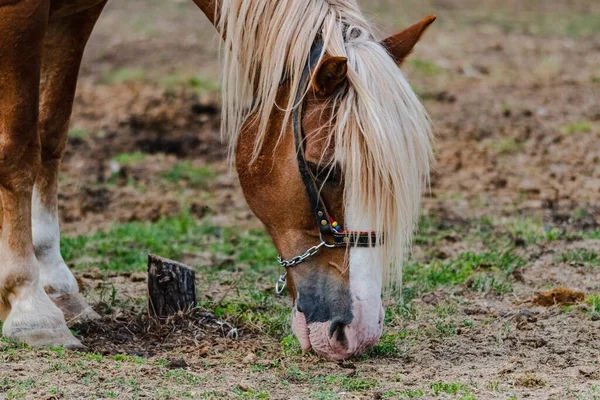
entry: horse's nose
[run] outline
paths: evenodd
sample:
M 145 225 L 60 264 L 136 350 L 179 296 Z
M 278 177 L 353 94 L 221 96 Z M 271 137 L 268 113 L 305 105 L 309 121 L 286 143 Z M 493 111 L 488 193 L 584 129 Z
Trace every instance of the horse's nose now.
M 329 339 L 332 340 L 335 334 L 336 336 L 336 340 L 342 344 L 346 342 L 346 339 L 344 329 L 347 326 L 343 318 L 337 317 L 331 321 L 329 332 Z M 337 336 L 336 333 L 337 331 Z

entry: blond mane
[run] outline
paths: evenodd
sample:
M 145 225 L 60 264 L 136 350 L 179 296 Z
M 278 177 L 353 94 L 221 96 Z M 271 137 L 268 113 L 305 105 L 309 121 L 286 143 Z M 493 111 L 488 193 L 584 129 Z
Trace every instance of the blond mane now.
M 254 149 L 255 158 L 260 153 L 267 134 L 268 121 L 275 106 L 282 108 L 285 112 L 283 127 L 287 127 L 296 106 L 294 102 L 308 54 L 317 36 L 321 33 L 327 55 L 348 57 L 348 89 L 333 99 L 334 113 L 332 132 L 336 147 L 335 158 L 344 167 L 346 208 L 353 210 L 351 220 L 347 221 L 346 229 L 375 231 L 385 234 L 385 245 L 374 248 L 383 261 L 382 278 L 388 287 L 401 285 L 403 260 L 409 248 L 420 208 L 421 193 L 428 179 L 431 157 L 431 124 L 423 106 L 396 64 L 379 41 L 354 0 L 223 0 L 219 21 L 220 30 L 226 33 L 222 54 L 223 68 L 223 132 L 229 140 L 231 155 L 235 154 L 235 147 L 244 121 L 251 111 L 256 113 L 260 125 Z M 280 81 L 288 80 L 292 89 L 288 103 L 275 105 Z

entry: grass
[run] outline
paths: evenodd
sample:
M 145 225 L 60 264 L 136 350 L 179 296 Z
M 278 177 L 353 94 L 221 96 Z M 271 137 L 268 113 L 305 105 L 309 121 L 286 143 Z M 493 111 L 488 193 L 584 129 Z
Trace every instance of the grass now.
M 590 295 L 586 300 L 586 304 L 588 304 L 590 308 L 590 312 L 594 314 L 600 314 L 600 295 Z
M 192 76 L 179 73 L 174 73 L 162 79 L 159 84 L 168 90 L 174 90 L 180 87 L 188 88 L 194 90 L 199 95 L 216 92 L 219 90 L 219 84 L 213 80 L 202 75 L 196 75 Z
M 593 13 L 563 12 L 540 12 L 533 9 L 526 10 L 521 9 L 510 12 L 501 10 L 493 12 L 487 11 L 485 15 L 476 12 L 466 14 L 464 17 L 463 26 L 471 25 L 477 26 L 487 24 L 495 25 L 501 28 L 506 33 L 526 34 L 540 36 L 565 36 L 577 39 L 589 37 L 594 37 L 600 35 L 600 22 Z
M 406 350 L 401 347 L 401 341 L 406 338 L 408 333 L 404 331 L 393 333 L 384 333 L 377 344 L 365 352 L 363 356 L 364 359 L 368 359 L 376 357 L 391 357 L 393 358 L 400 357 L 406 354 Z
M 112 161 L 119 163 L 121 165 L 127 166 L 136 165 L 141 163 L 145 161 L 148 155 L 147 153 L 139 152 L 132 153 L 122 153 L 117 155 L 113 157 Z
M 561 126 L 560 130 L 564 135 L 569 136 L 576 134 L 579 134 L 592 132 L 593 128 L 592 124 L 587 121 L 581 121 L 567 125 Z
M 78 128 L 74 127 L 76 128 L 71 128 L 68 133 L 68 137 L 70 138 L 77 139 L 84 139 L 88 137 L 89 137 L 89 132 L 87 129 L 83 128 Z
M 562 253 L 558 256 L 558 261 L 565 263 L 576 265 L 582 265 L 592 267 L 600 267 L 600 255 L 593 251 L 585 249 L 571 249 L 573 250 L 568 250 Z
M 221 299 L 203 299 L 200 306 L 213 312 L 218 317 L 280 341 L 281 353 L 285 356 L 300 356 L 302 352 L 289 327 L 289 304 L 285 297 L 274 296 L 271 289 L 274 280 L 280 271 L 275 262 L 277 254 L 269 238 L 263 230 L 240 231 L 233 228 L 215 226 L 197 220 L 185 211 L 176 216 L 151 223 L 138 222 L 116 225 L 112 229 L 89 236 L 65 237 L 62 242 L 62 251 L 67 263 L 80 271 L 93 266 L 103 271 L 145 271 L 148 252 L 174 259 L 189 257 L 194 260 L 194 254 L 209 253 L 214 257 L 208 263 L 192 265 L 204 276 L 207 283 L 232 287 L 231 294 Z M 405 265 L 402 301 L 386 309 L 385 326 L 398 329 L 385 333 L 380 342 L 365 354 L 364 359 L 383 357 L 402 357 L 421 333 L 403 329 L 406 323 L 420 318 L 420 310 L 409 300 L 444 288 L 462 287 L 476 293 L 510 293 L 512 289 L 512 272 L 526 264 L 513 244 L 515 237 L 523 237 L 529 245 L 548 239 L 539 221 L 526 219 L 497 222 L 489 219 L 472 220 L 451 226 L 432 215 L 422 219 L 416 241 L 423 247 L 439 245 L 449 237 L 467 242 L 478 241 L 484 245 L 485 251 L 468 251 L 451 256 L 434 254 L 424 259 L 413 259 Z M 429 324 L 428 334 L 439 337 L 454 336 L 459 327 L 469 327 L 474 324 L 453 316 L 457 305 L 442 305 L 435 308 L 436 316 Z M 111 285 L 105 285 L 102 297 L 106 307 L 112 308 L 118 304 L 118 294 Z M 597 255 L 579 252 L 563 254 L 566 259 L 596 263 Z M 136 162 L 144 158 L 142 154 L 116 156 L 121 162 Z
M 373 378 L 365 378 L 357 376 L 350 376 L 330 375 L 332 376 L 320 377 L 312 381 L 321 381 L 331 390 L 335 391 L 336 389 L 340 389 L 351 392 L 363 392 L 377 387 L 379 383 L 377 379 Z
M 436 382 L 431 385 L 432 395 L 448 394 L 452 395 L 457 394 L 462 392 L 465 393 L 469 391 L 468 386 L 458 382 L 447 383 L 441 382 Z
M 413 240 L 415 244 L 425 246 L 433 246 L 438 244 L 444 239 L 453 235 L 464 235 L 466 231 L 464 227 L 460 224 L 450 225 L 437 215 L 425 215 L 419 220 L 419 225 Z
M 35 380 L 32 378 L 20 379 L 16 379 L 4 377 L 5 378 L 0 378 L 0 393 L 6 393 L 6 399 L 16 399 L 25 398 L 32 388 L 34 388 L 36 384 Z
M 517 152 L 523 150 L 523 143 L 519 142 L 514 138 L 502 138 L 504 139 L 492 140 L 488 141 L 488 145 L 490 149 L 496 154 L 501 156 L 505 155 L 509 155 Z
M 405 389 L 399 392 L 391 391 L 382 393 L 381 399 L 410 399 L 433 398 L 452 398 L 462 400 L 474 400 L 477 398 L 470 392 L 472 391 L 470 387 L 459 382 L 448 382 L 437 381 L 432 383 L 428 389 L 416 388 L 418 389 Z M 449 394 L 453 397 L 448 397 Z
M 247 331 L 280 343 L 280 358 L 291 359 L 293 363 L 255 364 L 245 366 L 250 374 L 281 374 L 282 385 L 310 385 L 310 394 L 305 397 L 328 399 L 340 397 L 342 393 L 366 394 L 382 388 L 382 398 L 451 398 L 471 400 L 476 398 L 469 387 L 459 382 L 433 382 L 424 387 L 390 391 L 387 383 L 372 375 L 362 375 L 359 368 L 355 375 L 319 375 L 307 368 L 305 362 L 314 356 L 303 353 L 289 326 L 289 300 L 272 294 L 272 283 L 280 269 L 275 264 L 276 252 L 268 236 L 261 230 L 241 231 L 237 229 L 217 226 L 195 219 L 189 213 L 183 212 L 177 216 L 152 223 L 132 223 L 116 225 L 110 230 L 88 236 L 64 237 L 62 245 L 66 261 L 80 271 L 94 265 L 105 271 L 145 271 L 147 253 L 155 253 L 175 259 L 206 252 L 214 254 L 214 265 L 193 265 L 205 278 L 202 283 L 233 287 L 229 294 L 217 299 L 203 297 L 199 306 Z M 389 359 L 406 357 L 414 346 L 424 339 L 443 340 L 458 333 L 459 328 L 476 328 L 485 323 L 476 318 L 466 320 L 456 300 L 451 299 L 426 307 L 409 299 L 445 288 L 461 287 L 474 292 L 509 293 L 512 289 L 510 276 L 514 269 L 523 267 L 527 262 L 513 245 L 515 237 L 522 237 L 528 245 L 547 240 L 541 221 L 530 219 L 497 221 L 487 218 L 450 223 L 431 214 L 420 221 L 419 246 L 438 246 L 449 240 L 481 243 L 484 250 L 464 252 L 453 255 L 427 257 L 412 260 L 406 265 L 404 301 L 386 308 L 385 330 L 380 342 L 364 354 L 358 361 L 382 358 Z M 168 370 L 166 360 L 152 362 L 130 355 L 104 356 L 92 353 L 80 355 L 81 368 L 66 363 L 70 356 L 58 348 L 46 351 L 47 357 L 59 361 L 47 369 L 56 373 L 72 373 L 78 369 L 87 371 L 80 374 L 80 384 L 97 387 L 104 398 L 134 397 L 141 392 L 141 383 L 125 378 L 109 381 L 96 371 L 107 366 L 119 371 L 134 368 L 158 368 L 160 379 L 167 383 L 159 398 L 184 398 L 198 396 L 194 388 L 205 384 L 208 378 L 194 370 Z M 228 395 L 243 398 L 269 398 L 270 394 L 261 387 L 249 388 L 230 386 Z M 8 362 L 19 358 L 24 349 L 1 339 L 0 344 L 0 361 Z M 113 286 L 105 285 L 104 302 L 111 307 L 119 303 L 119 295 Z M 115 156 L 115 161 L 126 164 L 144 161 L 144 154 L 132 153 Z M 570 260 L 594 261 L 597 257 L 578 250 L 563 256 Z M 600 314 L 600 296 L 589 296 L 587 300 L 589 315 Z M 541 384 L 523 379 L 520 385 Z M 13 390 L 13 399 L 25 390 Z M 303 371 L 293 362 L 302 362 Z
M 298 341 L 294 335 L 290 334 L 281 339 L 280 345 L 282 354 L 285 356 L 302 355 L 302 350 Z
M 431 61 L 424 60 L 416 58 L 411 58 L 410 63 L 411 67 L 420 75 L 432 77 L 441 75 L 445 70 L 437 64 Z
M 102 79 L 103 83 L 111 85 L 116 85 L 125 83 L 130 82 L 137 82 L 145 80 L 147 77 L 147 73 L 145 70 L 137 68 L 118 68 L 120 69 L 110 70 L 106 72 L 102 75 Z
M 505 219 L 495 224 L 500 229 L 509 233 L 514 240 L 522 240 L 527 245 L 533 245 L 542 242 L 548 242 L 559 239 L 561 236 L 561 231 L 555 228 L 549 227 L 545 227 L 541 219 L 529 217 L 524 217 L 520 218 L 511 218 Z
M 67 263 L 80 270 L 94 266 L 103 271 L 115 271 L 130 272 L 146 270 L 148 252 L 173 259 L 180 259 L 185 255 L 207 252 L 219 255 L 218 265 L 194 265 L 203 275 L 208 283 L 219 279 L 218 272 L 230 268 L 234 262 L 237 268 L 246 266 L 244 279 L 230 283 L 235 287 L 236 296 L 223 299 L 219 301 L 203 300 L 200 306 L 211 311 L 219 318 L 226 318 L 235 324 L 247 326 L 251 330 L 279 339 L 289 334 L 289 305 L 284 298 L 274 296 L 272 292 L 257 289 L 256 284 L 269 285 L 279 271 L 275 262 L 277 254 L 266 233 L 261 230 L 239 231 L 234 228 L 223 228 L 201 223 L 187 213 L 182 213 L 172 219 L 161 219 L 155 223 L 131 223 L 118 225 L 106 232 L 99 232 L 90 236 L 64 237 L 61 244 L 63 255 Z M 118 302 L 114 286 L 106 285 L 101 296 L 106 307 L 110 309 Z M 282 351 L 300 353 L 295 341 L 282 342 Z
M 148 253 L 160 254 L 165 257 L 179 259 L 185 253 L 195 253 L 205 251 L 224 254 L 234 258 L 237 262 L 255 267 L 272 265 L 277 254 L 264 231 L 254 231 L 242 232 L 229 228 L 222 228 L 198 222 L 188 212 L 183 212 L 173 218 L 164 218 L 155 223 L 136 222 L 118 225 L 105 232 L 99 232 L 90 236 L 64 237 L 61 243 L 62 254 L 67 263 L 80 270 L 94 266 L 102 270 L 125 271 L 144 271 L 146 267 Z
M 512 289 L 507 278 L 513 270 L 525 265 L 525 260 L 514 252 L 514 248 L 497 249 L 479 253 L 471 252 L 465 252 L 452 259 L 446 260 L 433 259 L 428 265 L 417 262 L 408 263 L 405 267 L 404 280 L 406 284 L 405 293 L 409 298 L 433 291 L 441 287 L 468 284 L 469 288 L 477 292 L 486 292 L 492 290 L 502 293 L 509 293 Z
M 69 264 L 80 270 L 93 266 L 105 271 L 142 271 L 146 269 L 147 253 L 153 253 L 174 259 L 199 253 L 208 252 L 215 255 L 215 265 L 193 265 L 210 281 L 225 285 L 219 271 L 231 270 L 232 266 L 246 266 L 243 276 L 235 278 L 229 274 L 225 275 L 235 290 L 234 296 L 228 296 L 218 301 L 204 300 L 201 306 L 215 313 L 218 318 L 224 318 L 281 341 L 281 354 L 288 356 L 302 354 L 296 339 L 290 335 L 289 320 L 289 305 L 285 299 L 274 296 L 270 290 L 264 291 L 259 288 L 271 285 L 279 270 L 275 264 L 276 252 L 268 236 L 261 230 L 239 231 L 232 228 L 222 228 L 195 220 L 190 214 L 184 212 L 173 218 L 162 219 L 155 223 L 132 223 L 117 225 L 108 231 L 89 236 L 65 237 L 62 242 L 63 255 Z M 393 327 L 418 318 L 419 312 L 409 299 L 446 287 L 463 286 L 475 292 L 509 293 L 512 289 L 510 275 L 514 269 L 522 267 L 526 261 L 508 244 L 511 240 L 492 238 L 485 252 L 465 252 L 448 259 L 434 258 L 427 262 L 413 260 L 406 265 L 404 275 L 404 302 L 387 309 L 385 324 Z M 378 345 L 369 350 L 364 357 L 400 357 L 404 355 L 413 333 L 402 330 L 384 335 Z M 435 335 L 442 336 L 454 335 L 460 322 L 451 320 L 452 309 L 438 308 L 438 319 L 432 322 Z M 422 230 L 436 231 L 440 238 L 433 237 L 432 241 L 443 240 L 440 233 L 449 230 L 431 218 L 422 220 Z M 108 307 L 117 303 L 117 293 L 108 286 L 103 297 Z M 463 235 L 479 234 L 490 228 L 491 224 L 476 222 L 477 233 L 470 233 L 467 228 L 461 231 Z
M 258 391 L 250 388 L 246 389 L 243 389 L 239 387 L 236 387 L 233 392 L 238 396 L 243 399 L 269 399 L 270 397 L 267 391 Z
M 106 132 L 102 130 L 97 131 L 93 133 L 85 128 L 77 127 L 71 127 L 68 132 L 68 138 L 73 139 L 85 140 L 91 137 L 100 138 L 106 137 Z
M 424 396 L 425 392 L 421 389 L 417 389 L 413 390 L 409 389 L 406 389 L 399 393 L 400 398 L 406 398 L 410 399 L 419 398 L 423 396 Z
M 164 375 L 171 381 L 173 381 L 179 385 L 187 386 L 198 385 L 202 385 L 205 379 L 195 374 L 194 374 L 182 369 L 175 369 L 166 371 Z
M 192 188 L 206 188 L 207 184 L 217 176 L 216 172 L 212 168 L 207 166 L 201 167 L 194 167 L 191 161 L 180 161 L 169 170 L 162 173 L 160 178 L 173 183 L 185 183 Z
M 290 309 L 288 304 L 280 302 L 278 298 L 274 296 L 272 292 L 257 291 L 250 287 L 246 287 L 245 290 L 238 291 L 238 299 L 232 300 L 225 300 L 217 304 L 210 302 L 204 303 L 203 306 L 211 310 L 219 318 L 231 320 L 234 324 L 246 326 L 251 330 L 271 337 L 277 339 L 284 337 L 281 344 L 282 353 L 290 355 L 295 354 L 300 355 L 301 351 L 296 339 L 289 336 L 290 332 Z

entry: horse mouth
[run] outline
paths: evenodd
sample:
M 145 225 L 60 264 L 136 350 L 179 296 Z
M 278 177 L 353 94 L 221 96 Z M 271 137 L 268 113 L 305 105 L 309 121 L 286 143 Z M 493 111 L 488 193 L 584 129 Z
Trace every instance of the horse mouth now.
M 368 348 L 378 343 L 379 335 L 372 335 L 369 337 L 361 337 L 357 334 L 357 330 L 350 326 L 335 321 L 319 322 L 308 324 L 304 314 L 294 309 L 292 319 L 292 328 L 300 344 L 303 351 L 309 351 L 311 348 L 320 356 L 337 361 L 342 361 L 358 355 Z

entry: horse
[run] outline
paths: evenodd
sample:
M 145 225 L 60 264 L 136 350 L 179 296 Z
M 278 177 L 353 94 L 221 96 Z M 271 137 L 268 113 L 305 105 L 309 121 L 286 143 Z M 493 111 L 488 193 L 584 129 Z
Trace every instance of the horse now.
M 383 327 L 382 295 L 385 289 L 401 284 L 401 269 L 420 208 L 421 192 L 427 183 L 432 155 L 432 126 L 424 108 L 399 68 L 435 17 L 431 16 L 380 42 L 354 0 L 193 0 L 222 36 L 223 82 L 222 125 L 246 200 L 271 237 L 285 272 L 280 284 L 287 284 L 292 301 L 292 328 L 304 351 L 311 348 L 324 357 L 340 361 L 359 354 L 379 341 Z M 0 0 L 0 319 L 4 321 L 2 335 L 36 346 L 82 347 L 81 342 L 68 330 L 66 321 L 83 321 L 100 318 L 79 293 L 77 282 L 61 256 L 57 199 L 59 166 L 64 153 L 81 58 L 88 39 L 107 0 Z

